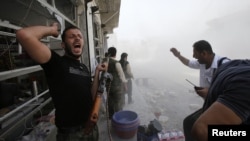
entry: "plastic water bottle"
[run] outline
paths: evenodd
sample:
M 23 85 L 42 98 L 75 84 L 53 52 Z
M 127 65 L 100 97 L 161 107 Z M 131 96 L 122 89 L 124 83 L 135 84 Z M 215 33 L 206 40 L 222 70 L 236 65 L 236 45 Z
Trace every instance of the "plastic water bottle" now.
M 182 131 L 173 130 L 175 131 L 171 131 L 170 134 L 170 139 L 173 140 L 177 141 L 178 139 L 178 141 L 182 139 L 184 139 L 184 135 Z
M 183 132 L 181 131 L 177 131 L 178 138 L 180 139 L 184 139 L 185 137 Z
M 172 131 L 163 131 L 159 133 L 158 132 L 158 137 L 160 141 L 182 141 L 182 140 L 184 141 L 185 138 L 183 132 L 181 131 L 174 130 Z

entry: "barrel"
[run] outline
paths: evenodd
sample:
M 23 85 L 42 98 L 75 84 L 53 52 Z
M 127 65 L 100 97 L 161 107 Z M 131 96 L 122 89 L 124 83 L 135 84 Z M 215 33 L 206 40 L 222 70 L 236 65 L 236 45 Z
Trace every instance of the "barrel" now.
M 115 113 L 112 118 L 112 127 L 117 136 L 123 139 L 128 139 L 134 137 L 134 136 L 137 132 L 138 127 L 140 123 L 140 122 L 139 118 L 136 112 L 127 110 L 123 110 L 125 111 L 120 111 Z

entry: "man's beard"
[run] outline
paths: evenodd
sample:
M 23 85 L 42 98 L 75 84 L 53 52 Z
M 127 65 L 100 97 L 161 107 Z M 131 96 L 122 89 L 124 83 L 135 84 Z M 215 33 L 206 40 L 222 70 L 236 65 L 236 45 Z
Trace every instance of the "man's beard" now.
M 73 54 L 70 47 L 66 44 L 65 45 L 65 54 L 70 57 L 77 59 L 80 59 L 78 58 L 82 55 L 77 55 Z

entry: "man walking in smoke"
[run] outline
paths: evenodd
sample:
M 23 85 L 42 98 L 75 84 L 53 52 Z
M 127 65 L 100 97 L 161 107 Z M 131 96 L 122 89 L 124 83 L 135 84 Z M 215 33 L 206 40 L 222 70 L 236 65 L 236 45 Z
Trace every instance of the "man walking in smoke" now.
M 126 78 L 128 82 L 127 83 L 128 88 L 127 91 L 125 91 L 123 92 L 128 94 L 128 104 L 129 104 L 133 103 L 132 96 L 132 79 L 134 78 L 131 69 L 129 62 L 127 60 L 128 54 L 124 52 L 124 53 L 121 54 L 121 57 L 119 61 L 120 62 L 124 72 Z

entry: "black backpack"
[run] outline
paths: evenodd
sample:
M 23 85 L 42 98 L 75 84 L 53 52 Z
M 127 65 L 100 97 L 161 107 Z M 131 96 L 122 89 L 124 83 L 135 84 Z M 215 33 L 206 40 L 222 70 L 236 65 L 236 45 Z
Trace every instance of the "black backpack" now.
M 223 73 L 223 70 L 231 68 L 235 67 L 233 68 L 239 68 L 234 70 L 235 73 L 239 73 L 241 68 L 245 68 L 249 67 L 250 68 L 250 60 L 246 59 L 234 59 L 236 60 L 231 60 L 227 62 L 220 65 L 217 69 L 215 76 L 216 78 L 222 71 Z M 248 70 L 250 71 L 250 69 Z
M 228 80 L 234 77 L 241 75 L 242 78 L 244 78 L 244 76 L 249 78 L 250 74 L 250 60 L 246 59 L 235 59 L 222 64 L 221 65 L 217 70 L 215 74 L 214 75 L 211 85 L 208 92 L 206 100 L 203 106 L 203 110 L 205 110 L 218 98 L 219 94 L 225 93 L 224 92 L 224 87 L 227 86 L 228 86 Z M 242 80 L 245 81 L 247 80 Z

